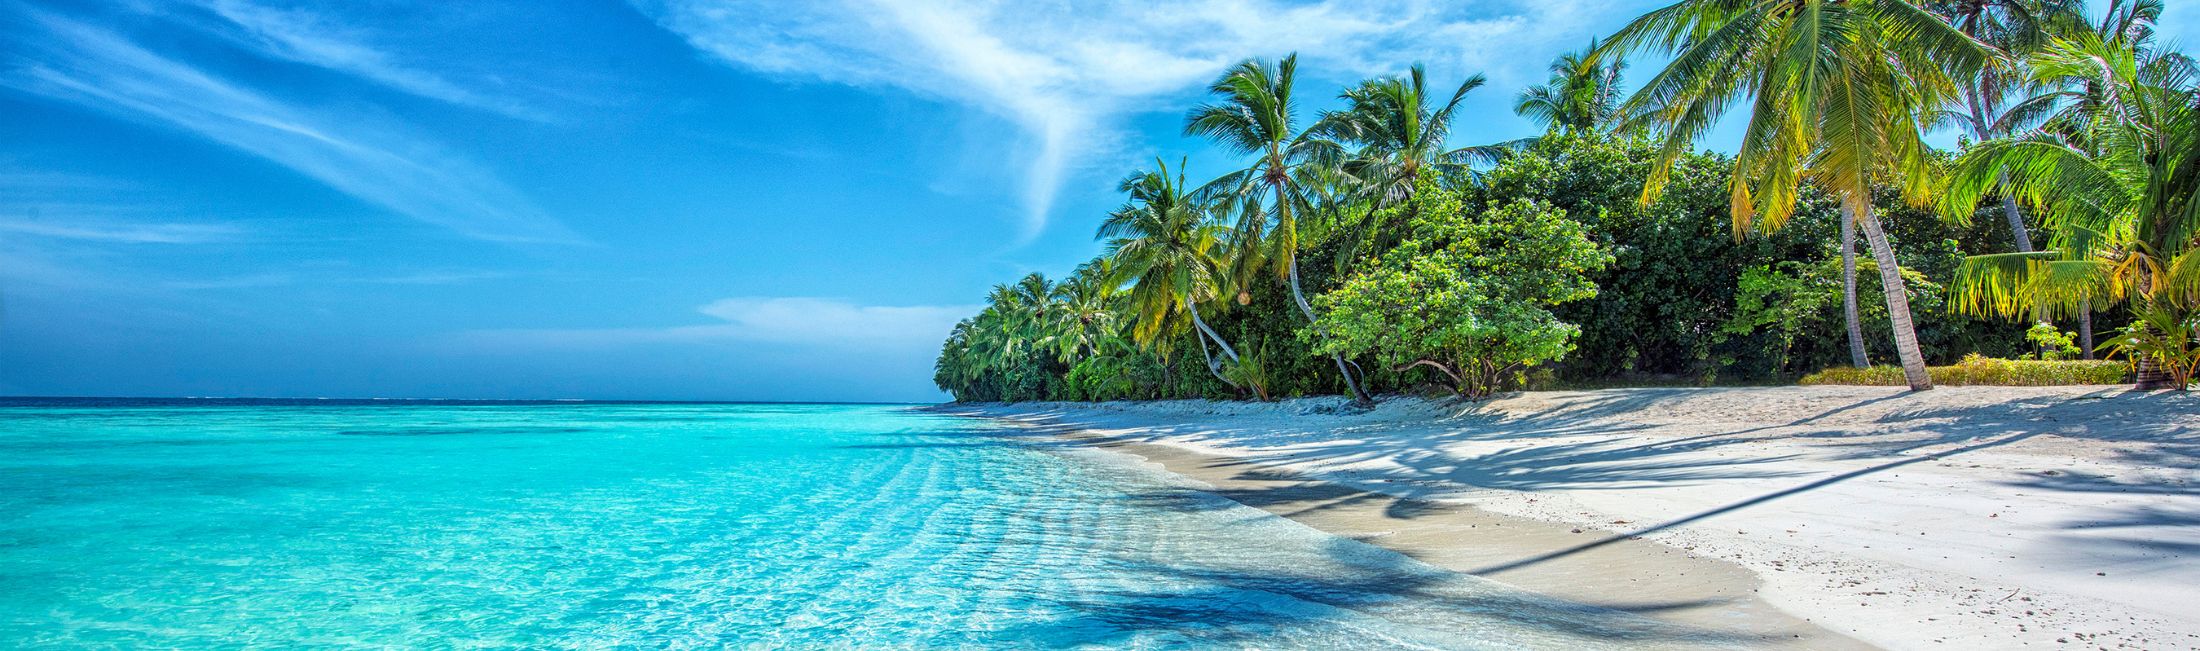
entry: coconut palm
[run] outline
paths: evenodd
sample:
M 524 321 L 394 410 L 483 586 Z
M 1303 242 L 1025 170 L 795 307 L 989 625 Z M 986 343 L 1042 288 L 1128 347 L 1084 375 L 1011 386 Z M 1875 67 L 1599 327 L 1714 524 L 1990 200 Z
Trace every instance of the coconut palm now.
M 1626 63 L 1623 57 L 1600 55 L 1598 42 L 1592 40 L 1588 48 L 1581 52 L 1563 54 L 1551 63 L 1549 80 L 1543 85 L 1527 87 L 1517 96 L 1514 112 L 1542 124 L 1547 131 L 1566 134 L 1601 131 L 1617 125 L 1622 97 L 1621 88 Z
M 1952 216 L 1990 193 L 2011 196 L 2037 207 L 2051 233 L 2050 248 L 2037 252 L 1974 256 L 1965 260 L 1954 286 L 1957 310 L 2012 317 L 2037 313 L 2069 314 L 2094 304 L 2132 301 L 2144 322 L 2185 323 L 2200 307 L 2200 228 L 2200 148 L 2200 70 L 2182 55 L 2152 52 L 2119 27 L 2056 40 L 2030 60 L 2035 77 L 2045 83 L 2082 90 L 2089 95 L 2042 130 L 1982 143 L 1959 159 L 1940 207 Z M 2148 389 L 2165 384 L 2158 367 L 2183 361 L 2141 358 L 2139 385 Z M 2190 332 L 2156 334 L 2190 337 Z
M 1448 98 L 1428 95 L 1425 68 L 1417 63 L 1403 76 L 1368 79 L 1340 93 L 1347 106 L 1341 110 L 1324 112 L 1310 132 L 1331 141 L 1358 146 L 1356 152 L 1342 164 L 1341 170 L 1358 183 L 1360 195 L 1378 209 L 1410 200 L 1421 171 L 1430 170 L 1449 176 L 1472 175 L 1475 165 L 1496 163 L 1507 151 L 1500 146 L 1489 145 L 1448 148 L 1446 143 L 1454 116 L 1467 93 L 1487 83 L 1480 73 L 1466 78 Z
M 1926 5 L 1963 33 L 2017 57 L 2028 56 L 2046 43 L 2051 30 L 2078 14 L 2082 4 L 2073 0 L 1937 0 Z M 1944 121 L 1962 125 L 1977 142 L 2008 136 L 2037 125 L 2054 107 L 2054 98 L 2028 80 L 2021 70 L 1989 68 L 1961 81 L 1963 111 L 1943 111 Z M 2014 198 L 2003 197 L 2002 210 L 2019 253 L 2034 250 L 2022 213 Z
M 1600 51 L 1617 52 L 1656 49 L 1673 54 L 1673 61 L 1621 107 L 1624 113 L 1643 115 L 1666 130 L 1661 156 L 1644 190 L 1645 200 L 1657 196 L 1674 165 L 1738 98 L 1749 98 L 1751 114 L 1728 187 L 1736 235 L 1780 228 L 1791 215 L 1805 177 L 1839 196 L 1845 215 L 1864 233 L 1882 278 L 1897 353 L 1912 390 L 1932 388 L 1917 341 L 1898 261 L 1871 205 L 1874 178 L 1894 178 L 1909 197 L 1926 195 L 1928 150 L 1921 138 L 1922 116 L 1956 93 L 1954 78 L 1977 74 L 1994 60 L 1993 50 L 1906 0 L 1683 0 L 1640 17 L 1613 36 Z
M 1100 354 L 1100 346 L 1108 339 L 1115 337 L 1120 327 L 1116 300 L 1119 283 L 1115 281 L 1113 265 L 1106 257 L 1083 263 L 1066 279 L 1055 286 L 1051 297 L 1053 305 L 1048 340 L 1059 362 L 1073 367 L 1078 359 Z
M 1239 215 L 1233 235 L 1237 259 L 1269 262 L 1288 285 L 1289 294 L 1305 318 L 1311 323 L 1316 318 L 1303 290 L 1297 263 L 1302 224 L 1319 215 L 1313 208 L 1323 201 L 1314 175 L 1341 162 L 1343 148 L 1337 143 L 1298 127 L 1292 95 L 1296 64 L 1295 53 L 1275 62 L 1253 59 L 1235 65 L 1208 87 L 1215 101 L 1197 106 L 1188 117 L 1184 133 L 1204 137 L 1235 154 L 1253 157 L 1248 167 L 1221 176 L 1201 188 L 1199 198 L 1213 198 Z M 1341 355 L 1331 357 L 1355 401 L 1370 402 Z
M 1381 234 L 1401 231 L 1405 216 L 1393 223 L 1381 223 L 1373 217 L 1392 205 L 1408 205 L 1423 171 L 1431 171 L 1445 178 L 1475 178 L 1475 166 L 1494 164 L 1511 151 L 1503 144 L 1448 148 L 1446 143 L 1455 114 L 1467 93 L 1487 83 L 1480 74 L 1466 78 L 1448 98 L 1428 95 L 1425 67 L 1415 64 L 1404 77 L 1370 78 L 1340 93 L 1346 108 L 1324 112 L 1309 132 L 1330 141 L 1355 146 L 1355 150 L 1336 170 L 1342 197 L 1352 208 L 1330 212 L 1340 216 L 1338 227 L 1349 230 L 1350 245 L 1340 249 L 1340 263 L 1351 259 L 1372 242 L 1379 247 Z
M 2007 84 L 2021 89 L 2022 98 L 1987 124 L 1989 136 L 1980 139 L 2013 138 L 2035 128 L 2051 129 L 2065 141 L 2096 155 L 2102 153 L 2084 126 L 2103 115 L 2108 92 L 2086 76 L 2066 77 L 2051 86 L 2028 74 L 2024 76 L 2004 75 Z M 1996 27 L 2002 38 L 2016 42 L 2010 49 L 2033 56 L 2053 35 L 2074 36 L 2090 33 L 2093 38 L 2120 48 L 2135 50 L 2151 46 L 2155 23 L 2163 7 L 2157 0 L 2113 0 L 2099 23 L 2088 24 L 2076 6 L 2062 7 L 2063 0 L 2036 0 L 2041 6 L 2019 5 L 2013 10 L 2015 27 Z M 2089 360 L 2095 351 L 2092 323 L 2092 302 L 2080 301 L 2077 313 L 2080 346 Z M 2001 195 L 2004 214 L 2014 220 L 2020 219 L 2015 196 Z M 2028 240 L 2019 238 L 2019 252 L 2031 252 Z M 2048 110 L 2057 111 L 2043 119 L 2039 115 Z M 1967 220 L 1970 215 L 1955 215 L 1955 220 Z M 2044 320 L 2048 316 L 2041 312 L 2032 318 Z
M 1132 340 L 1147 347 L 1167 334 L 1169 324 L 1187 315 L 1191 320 L 1211 373 L 1234 388 L 1239 386 L 1222 372 L 1223 361 L 1214 357 L 1209 341 L 1232 363 L 1238 361 L 1238 352 L 1205 322 L 1198 305 L 1217 297 L 1222 270 L 1220 258 L 1228 228 L 1211 218 L 1211 212 L 1188 197 L 1180 165 L 1174 177 L 1165 162 L 1156 160 L 1156 170 L 1131 174 L 1119 183 L 1119 190 L 1129 194 L 1129 201 L 1104 219 L 1097 236 L 1108 241 L 1103 259 L 1110 262 L 1116 283 L 1129 282 L 1128 303 L 1133 320 Z

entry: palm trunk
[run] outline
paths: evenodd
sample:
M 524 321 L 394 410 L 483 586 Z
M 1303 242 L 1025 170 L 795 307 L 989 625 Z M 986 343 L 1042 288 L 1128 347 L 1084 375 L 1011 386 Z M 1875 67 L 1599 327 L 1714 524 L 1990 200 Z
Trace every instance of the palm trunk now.
M 2079 317 L 2079 343 L 2084 360 L 2094 360 L 2096 356 L 2092 325 L 2092 315 L 2090 299 L 2081 303 Z
M 1316 318 L 1309 303 L 1304 297 L 1299 277 L 1295 252 L 1292 252 L 1288 264 L 1288 276 L 1290 289 L 1296 302 L 1311 324 Z M 1372 404 L 1372 398 L 1363 391 L 1354 377 L 1341 354 L 1332 353 L 1331 357 L 1346 385 L 1349 393 L 1355 402 L 1362 404 Z
M 2182 386 L 2174 386 L 2174 380 L 2168 372 L 2164 371 L 2152 356 L 2143 356 L 2136 361 L 2134 372 L 2135 390 L 2148 391 L 2166 389 L 2184 390 Z
M 1281 252 L 1286 258 L 1288 284 L 1293 300 L 1310 323 L 1316 322 L 1316 317 L 1302 290 L 1295 249 Z M 1362 390 L 1352 374 L 1341 354 L 1332 354 L 1331 356 L 1354 401 L 1361 404 L 1370 404 L 1374 401 Z M 1290 208 L 1283 190 L 1279 185 L 1275 191 L 1280 224 L 1290 223 L 1289 212 Z
M 1196 302 L 1186 300 L 1186 305 L 1197 329 L 1195 336 L 1199 340 L 1205 361 L 1212 375 L 1235 390 L 1242 391 L 1242 387 L 1220 372 L 1221 364 L 1215 358 L 1209 345 L 1210 338 L 1221 347 L 1227 357 L 1233 362 L 1239 360 L 1236 352 L 1217 334 L 1205 324 L 1196 307 Z
M 1235 391 L 1243 389 L 1237 384 L 1220 372 L 1221 365 L 1214 356 L 1205 334 L 1195 333 L 1199 341 L 1205 363 L 1214 377 L 1229 386 Z
M 2002 199 L 2002 209 L 2011 229 L 2017 251 L 2021 253 L 2029 253 L 2034 251 L 2022 214 L 2014 198 L 2005 193 Z M 2003 187 L 2007 188 L 2006 173 L 2002 173 Z
M 2014 198 L 2007 192 L 2008 184 L 2007 173 L 2001 173 L 1999 180 L 2003 193 L 2001 202 L 2005 218 L 2010 226 L 2017 252 L 2028 253 L 2034 250 L 2021 212 Z M 1974 82 L 1965 92 L 1974 137 L 1981 143 L 1993 138 L 1985 116 L 1992 107 Z
M 1852 364 L 1854 368 L 1869 368 L 1869 361 L 1865 347 L 1858 305 L 1855 252 L 1856 246 L 1855 214 L 1845 201 L 1840 210 L 1842 216 L 1841 233 L 1841 250 L 1844 290 L 1843 310 Z
M 1215 342 L 1222 350 L 1227 358 L 1232 362 L 1239 362 L 1239 356 L 1232 347 L 1223 338 L 1204 322 L 1195 302 L 1185 301 L 1197 329 Z
M 1873 215 L 1871 205 L 1853 193 L 1845 201 L 1858 202 L 1854 210 L 1857 215 L 1880 273 L 1897 352 L 1908 383 L 1913 392 L 1932 389 L 1932 383 L 1920 350 L 1912 320 L 1898 261 L 1880 224 Z

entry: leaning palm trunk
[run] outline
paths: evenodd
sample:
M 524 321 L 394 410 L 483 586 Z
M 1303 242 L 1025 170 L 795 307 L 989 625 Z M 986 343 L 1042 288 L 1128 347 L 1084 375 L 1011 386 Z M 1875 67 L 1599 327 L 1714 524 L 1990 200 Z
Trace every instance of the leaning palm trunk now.
M 1900 267 L 1882 227 L 1873 215 L 1871 206 L 1852 195 L 1844 201 L 1859 202 L 1852 211 L 1858 218 L 1878 267 L 1887 304 L 1896 350 L 1910 388 L 1916 391 L 1932 389 L 1932 383 L 1924 362 L 1915 333 Z
M 1293 300 L 1310 324 L 1316 322 L 1317 318 L 1309 302 L 1304 295 L 1298 269 L 1296 251 L 1285 251 L 1288 284 Z M 1331 357 L 1346 385 L 1350 395 L 1355 402 L 1362 404 L 1368 404 L 1374 401 L 1361 389 L 1342 355 L 1333 353 Z M 1278 187 L 1276 191 L 1277 211 L 1288 211 L 1290 206 L 1282 189 Z
M 2003 211 L 2011 229 L 2017 251 L 2021 253 L 2029 253 L 2034 251 L 2022 214 L 2014 197 L 2005 194 L 2002 198 Z M 2003 173 L 2001 184 L 2006 187 L 2008 183 L 2006 173 Z
M 1242 391 L 1244 388 L 1221 372 L 1221 361 L 1214 357 L 1209 345 L 1209 339 L 1219 346 L 1230 361 L 1236 362 L 1240 359 L 1234 349 L 1208 326 L 1201 317 L 1195 302 L 1186 301 L 1186 305 L 1196 327 L 1195 335 L 1199 340 L 1202 352 L 1210 372 L 1218 379 L 1236 391 Z
M 1205 363 L 1214 377 L 1231 387 L 1233 391 L 1242 391 L 1242 387 L 1228 378 L 1221 370 L 1221 363 L 1213 354 L 1212 349 L 1205 334 L 1201 333 L 1195 333 L 1199 341 Z
M 1239 362 L 1239 356 L 1232 346 L 1203 320 L 1195 302 L 1185 301 L 1189 312 L 1197 329 L 1219 346 L 1227 358 L 1232 362 Z
M 1291 292 L 1296 303 L 1310 324 L 1317 320 L 1309 302 L 1303 295 L 1295 254 L 1288 262 L 1288 279 Z M 1361 389 L 1342 355 L 1333 353 L 1331 357 L 1346 385 L 1349 393 L 1355 402 L 1363 404 L 1372 403 L 1373 399 Z
M 1849 207 L 1845 204 L 1841 208 L 1842 221 L 1841 228 L 1841 250 L 1844 290 L 1844 301 L 1843 308 L 1847 335 L 1853 368 L 1867 368 L 1869 364 L 1864 342 L 1858 307 L 1855 252 L 1856 246 L 1855 217 Z

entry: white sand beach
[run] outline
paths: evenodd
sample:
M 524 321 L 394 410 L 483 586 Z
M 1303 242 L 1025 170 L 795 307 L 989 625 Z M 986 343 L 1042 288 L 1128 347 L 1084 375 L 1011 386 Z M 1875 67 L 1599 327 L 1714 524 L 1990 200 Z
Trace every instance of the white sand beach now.
M 1514 394 L 1481 404 L 1394 398 L 1369 411 L 1350 410 L 1337 398 L 1269 403 L 1174 402 L 973 406 L 961 411 L 1049 428 L 1151 458 L 1234 499 L 1448 567 L 1551 594 L 1705 626 L 1792 639 L 1797 648 L 2200 648 L 2200 396 L 2132 393 L 2121 387 L 1949 387 L 1921 393 L 1874 387 L 1785 387 L 1781 388 L 1629 389 Z

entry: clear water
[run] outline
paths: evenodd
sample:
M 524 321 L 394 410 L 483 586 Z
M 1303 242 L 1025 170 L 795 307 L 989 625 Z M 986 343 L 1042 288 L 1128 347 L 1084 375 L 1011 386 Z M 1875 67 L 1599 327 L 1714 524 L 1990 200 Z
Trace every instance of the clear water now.
M 30 403 L 0 403 L 0 646 L 11 648 L 403 647 L 882 648 L 1633 648 L 1691 644 L 1632 617 L 1560 604 L 1440 570 L 1220 499 L 1118 455 L 1078 450 L 988 423 L 887 406 L 534 404 Z

